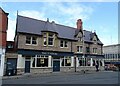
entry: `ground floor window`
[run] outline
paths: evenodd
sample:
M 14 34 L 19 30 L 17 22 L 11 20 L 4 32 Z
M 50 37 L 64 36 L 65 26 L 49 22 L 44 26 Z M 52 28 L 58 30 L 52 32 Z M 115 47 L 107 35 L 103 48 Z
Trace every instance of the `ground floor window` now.
M 35 55 L 37 56 L 33 58 L 32 59 L 32 67 L 48 67 L 48 56 Z
M 99 59 L 94 60 L 96 59 L 93 59 L 93 66 L 97 65 L 96 64 L 100 66 L 103 66 L 102 60 L 100 59 L 98 60 Z
M 62 62 L 62 64 L 60 65 L 65 66 L 71 66 L 71 57 L 67 56 L 69 57 L 65 57 L 61 58 Z
M 84 58 L 80 57 L 82 58 L 78 58 L 79 62 L 79 66 L 90 66 L 91 62 L 90 58 Z

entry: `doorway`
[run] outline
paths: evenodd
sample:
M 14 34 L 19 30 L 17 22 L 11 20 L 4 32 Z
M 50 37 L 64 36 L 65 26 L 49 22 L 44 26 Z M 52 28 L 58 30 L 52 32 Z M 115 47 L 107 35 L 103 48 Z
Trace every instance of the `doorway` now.
M 30 58 L 26 58 L 25 61 L 25 73 L 30 73 Z
M 53 72 L 59 72 L 60 70 L 60 60 L 53 60 Z

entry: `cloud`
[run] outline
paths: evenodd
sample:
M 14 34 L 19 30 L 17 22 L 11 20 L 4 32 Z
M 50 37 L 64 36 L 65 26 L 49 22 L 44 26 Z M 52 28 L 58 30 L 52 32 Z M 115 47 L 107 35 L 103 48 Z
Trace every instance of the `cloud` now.
M 0 0 L 3 2 L 118 2 L 120 0 Z
M 33 18 L 41 20 L 46 20 L 45 16 L 44 18 L 44 13 L 42 12 L 37 11 L 33 10 L 22 10 L 24 11 L 20 11 L 19 14 L 20 15 Z
M 7 37 L 7 41 L 13 41 L 15 35 L 15 31 L 16 21 L 12 19 L 10 19 L 8 20 L 8 24 Z
M 84 4 L 78 3 L 70 3 L 72 2 L 66 3 L 59 2 L 56 2 L 52 3 L 44 3 L 44 7 L 42 11 L 46 13 L 45 16 L 49 17 L 54 20 L 61 24 L 68 25 L 72 27 L 76 27 L 76 22 L 78 18 L 79 20 L 79 18 L 83 20 L 84 21 L 88 20 L 89 18 L 90 20 L 90 16 L 94 11 L 94 9 L 92 7 L 83 5 Z
M 83 5 L 84 4 L 78 3 L 68 3 L 56 2 L 52 3 L 54 2 L 49 3 L 51 2 L 47 3 L 42 3 L 41 9 L 35 10 L 34 9 L 28 10 L 24 9 L 26 10 L 19 11 L 18 10 L 18 14 L 24 16 L 33 18 L 46 21 L 48 17 L 49 19 L 50 17 L 50 22 L 53 21 L 54 21 L 59 24 L 65 25 L 73 27 L 76 27 L 76 22 L 78 18 L 83 19 L 81 20 L 86 21 L 90 19 L 90 15 L 93 13 L 94 9 L 92 7 Z M 16 14 L 17 14 L 16 12 L 12 12 L 14 13 L 10 15 L 14 15 L 14 18 L 10 16 L 9 15 L 8 28 L 7 40 L 9 40 L 9 41 L 14 39 L 15 32 L 16 26 L 16 16 L 17 18 Z

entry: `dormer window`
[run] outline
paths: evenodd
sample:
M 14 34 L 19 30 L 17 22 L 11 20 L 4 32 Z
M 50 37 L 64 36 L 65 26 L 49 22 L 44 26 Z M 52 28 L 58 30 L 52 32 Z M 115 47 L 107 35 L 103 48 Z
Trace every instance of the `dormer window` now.
M 43 45 L 45 46 L 49 45 L 47 46 L 53 46 L 54 44 L 54 34 L 52 33 L 44 33 L 43 36 Z
M 45 47 L 47 44 L 47 35 L 48 34 L 44 33 L 43 38 L 43 43 Z
M 54 40 L 54 34 L 50 33 L 48 35 L 48 45 L 53 46 Z
M 78 41 L 83 41 L 83 36 L 81 32 L 79 32 L 79 34 L 77 36 Z

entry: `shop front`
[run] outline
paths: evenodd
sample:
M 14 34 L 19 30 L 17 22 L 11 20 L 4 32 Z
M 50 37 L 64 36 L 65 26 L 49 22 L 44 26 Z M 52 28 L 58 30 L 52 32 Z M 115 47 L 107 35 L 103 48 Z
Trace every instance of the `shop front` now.
M 59 52 L 53 51 L 55 52 L 51 51 L 41 51 L 29 50 L 25 50 L 21 49 L 23 50 L 18 50 L 18 65 L 17 63 L 18 72 L 21 73 L 19 72 L 26 73 L 41 73 L 56 72 L 71 71 L 72 71 L 73 67 L 73 62 L 74 58 L 73 55 L 75 55 L 71 52 Z
M 103 70 L 104 66 L 104 62 L 103 57 L 102 55 L 98 55 L 84 54 L 86 55 L 80 54 L 76 54 L 77 58 L 76 63 L 77 61 L 77 71 L 88 70 L 93 70 L 91 71 L 96 70 L 95 68 L 96 64 L 99 65 L 99 69 L 102 70 Z

